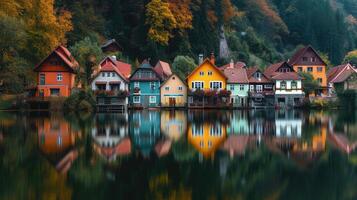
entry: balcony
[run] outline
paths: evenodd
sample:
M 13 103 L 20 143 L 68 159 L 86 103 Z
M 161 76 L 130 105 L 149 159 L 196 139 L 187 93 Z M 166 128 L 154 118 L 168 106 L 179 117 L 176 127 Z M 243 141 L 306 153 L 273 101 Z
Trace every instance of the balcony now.
M 274 95 L 274 91 L 250 91 L 249 94 L 250 97 L 257 98 L 263 98 L 267 96 L 272 96 Z

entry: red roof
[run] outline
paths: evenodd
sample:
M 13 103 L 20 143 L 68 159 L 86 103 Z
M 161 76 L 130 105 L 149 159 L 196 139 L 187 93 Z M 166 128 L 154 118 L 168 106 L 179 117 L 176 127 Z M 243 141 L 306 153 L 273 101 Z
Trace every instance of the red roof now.
M 272 77 L 270 77 L 274 80 L 302 80 L 302 76 L 301 78 L 298 73 L 294 72 L 280 72 L 282 73 L 278 73 Z
M 232 59 L 231 63 L 229 63 L 223 66 L 219 67 L 222 71 L 227 68 L 231 67 L 232 63 L 233 65 L 233 68 L 242 68 L 246 67 L 246 64 L 243 62 L 241 62 L 239 61 L 234 64 L 233 64 L 233 60 Z
M 286 62 L 281 62 L 273 64 L 266 68 L 265 72 L 264 73 L 265 75 L 269 77 L 273 76 L 275 72 L 277 72 L 280 67 L 284 65 L 283 64 Z
M 117 68 L 116 69 L 115 71 L 121 74 L 120 75 L 120 76 L 127 80 L 130 77 L 131 73 L 131 65 L 127 63 L 123 62 L 119 60 L 115 60 L 117 59 L 109 56 L 104 59 L 104 60 L 100 62 L 100 65 L 101 67 L 99 71 L 103 70 L 103 67 L 108 69 L 104 69 L 105 70 L 113 71 L 114 70 L 113 67 Z
M 270 65 L 265 71 L 264 73 L 267 77 L 272 79 L 275 80 L 299 80 L 303 79 L 293 70 L 293 67 L 286 62 L 284 61 L 285 62 L 281 62 Z M 293 71 L 289 72 L 279 72 L 279 69 L 282 67 L 287 67 L 291 69 Z
M 53 54 L 57 55 L 66 65 L 71 70 L 69 71 L 74 72 L 75 70 L 79 65 L 78 63 L 71 54 L 69 50 L 65 47 L 61 45 L 57 47 L 56 46 L 55 50 L 54 50 L 44 59 L 35 67 L 34 71 L 40 71 L 39 69 L 43 63 L 44 62 Z
M 227 82 L 230 83 L 244 83 L 248 84 L 247 70 L 244 68 L 232 68 L 228 67 L 222 70 L 227 78 Z
M 327 73 L 327 78 L 329 83 L 338 83 L 343 82 L 347 79 L 353 74 L 357 73 L 357 71 L 352 65 L 348 64 L 344 64 L 331 68 Z
M 308 45 L 309 46 L 306 46 L 302 48 L 295 52 L 295 53 L 290 59 L 288 62 L 288 64 L 292 65 L 299 64 L 299 63 L 301 59 L 305 54 L 308 50 L 311 50 L 316 56 L 320 61 L 322 63 L 325 65 L 327 65 L 319 55 L 317 52 L 312 46 Z
M 250 84 L 251 83 L 273 83 L 268 79 L 270 78 L 267 78 L 265 74 L 260 71 L 257 67 L 252 67 L 247 69 L 247 76 Z M 260 72 L 262 75 L 261 79 L 258 79 L 253 76 L 256 72 Z
M 160 59 L 154 68 L 155 71 L 160 75 L 163 80 L 171 76 L 172 74 L 171 68 L 169 64 L 163 61 L 160 61 Z
M 114 72 L 120 76 L 124 81 L 128 81 L 128 78 L 124 76 L 122 72 L 119 69 L 114 63 L 116 63 L 111 59 L 107 59 L 108 57 L 100 63 L 100 68 L 96 73 L 94 76 L 94 78 L 98 76 L 100 73 L 101 72 Z

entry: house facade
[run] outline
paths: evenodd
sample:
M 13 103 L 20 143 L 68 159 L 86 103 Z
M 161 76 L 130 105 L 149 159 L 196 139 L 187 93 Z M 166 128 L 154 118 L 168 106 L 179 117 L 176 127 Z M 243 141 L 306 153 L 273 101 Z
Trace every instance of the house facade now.
M 252 107 L 262 107 L 273 106 L 274 104 L 274 82 L 271 81 L 261 70 L 256 67 L 252 67 L 247 69 L 247 75 L 249 83 L 249 106 Z
M 144 60 L 142 64 L 134 71 L 130 78 L 129 88 L 130 92 L 129 103 L 132 107 L 140 108 L 159 107 L 160 105 L 160 86 L 162 81 L 161 77 L 154 69 L 147 60 Z
M 166 81 L 162 83 L 160 87 L 161 101 L 161 107 L 185 107 L 187 103 L 187 88 L 186 84 L 176 75 L 174 74 L 169 77 L 168 77 Z
M 226 87 L 226 82 L 227 78 L 221 70 L 214 65 L 214 59 L 205 59 L 199 66 L 195 68 L 187 78 L 187 82 L 189 91 L 188 100 L 188 107 L 204 107 L 208 105 L 213 105 L 217 106 L 219 104 L 225 104 L 230 100 L 226 97 L 223 97 L 227 99 L 217 98 L 219 93 L 224 93 L 221 91 L 225 91 Z
M 292 65 L 294 69 L 295 72 L 303 72 L 308 73 L 312 75 L 314 79 L 318 81 L 320 85 L 319 89 L 315 91 L 315 95 L 321 96 L 322 95 L 327 95 L 328 89 L 327 81 L 326 70 L 327 65 L 326 64 L 316 51 L 310 46 L 307 46 L 300 49 L 292 56 L 288 62 L 288 64 Z
M 275 82 L 275 105 L 280 106 L 297 106 L 301 105 L 304 97 L 304 93 L 302 89 L 302 78 L 294 71 L 293 67 L 286 62 L 275 63 L 271 65 L 265 70 L 264 74 L 274 82 Z
M 77 61 L 73 57 L 67 48 L 63 46 L 58 46 L 43 60 L 36 66 L 34 70 L 37 74 L 36 79 L 37 81 L 36 96 L 41 97 L 50 97 L 56 96 L 67 97 L 71 95 L 71 91 L 75 86 L 75 69 L 79 66 Z
M 238 64 L 234 64 L 232 60 L 228 65 L 221 67 L 221 68 L 223 72 L 227 78 L 227 90 L 231 92 L 230 99 L 230 103 L 231 103 L 233 107 L 248 107 L 248 101 L 249 83 L 246 71 L 246 67 L 245 66 L 241 66 L 237 63 Z
M 348 90 L 352 90 L 357 91 L 357 69 L 353 66 L 351 64 L 347 63 L 347 64 L 340 65 L 332 68 L 327 72 L 327 76 L 329 87 L 329 94 L 332 95 L 336 94 L 338 92 L 342 92 Z

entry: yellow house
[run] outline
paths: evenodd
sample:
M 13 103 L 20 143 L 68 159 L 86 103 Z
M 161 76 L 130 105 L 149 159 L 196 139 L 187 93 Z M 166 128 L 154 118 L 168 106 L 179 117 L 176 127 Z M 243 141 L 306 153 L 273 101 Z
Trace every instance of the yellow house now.
M 320 85 L 320 88 L 314 93 L 318 95 L 323 94 L 327 95 L 327 82 L 326 69 L 327 65 L 326 64 L 316 51 L 310 46 L 307 46 L 300 49 L 289 59 L 288 63 L 293 66 L 294 70 L 297 72 L 303 72 L 308 73 L 312 75 L 314 79 L 318 81 Z
M 217 149 L 225 140 L 227 135 L 225 126 L 219 123 L 211 123 L 195 124 L 191 123 L 188 128 L 188 135 L 187 133 L 188 140 L 204 157 L 209 158 L 207 157 L 212 157 Z
M 188 86 L 190 90 L 194 90 L 198 89 L 203 90 L 217 90 L 226 89 L 226 82 L 227 78 L 226 77 L 222 71 L 216 67 L 213 60 L 205 59 L 199 66 L 195 68 L 187 78 L 187 80 Z
M 172 74 L 166 81 L 162 83 L 160 87 L 161 101 L 161 106 L 164 107 L 182 107 L 186 106 L 187 100 L 187 87 L 185 83 L 176 75 Z

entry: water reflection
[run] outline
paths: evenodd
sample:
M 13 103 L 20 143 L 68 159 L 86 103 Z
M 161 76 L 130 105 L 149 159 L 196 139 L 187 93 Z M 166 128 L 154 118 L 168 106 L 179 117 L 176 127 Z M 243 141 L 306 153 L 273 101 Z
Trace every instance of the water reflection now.
M 54 198 L 60 199 L 63 193 L 66 198 L 83 199 L 100 196 L 96 199 L 107 199 L 113 197 L 121 199 L 168 199 L 181 197 L 187 199 L 268 199 L 273 197 L 277 199 L 326 199 L 330 196 L 342 195 L 340 199 L 356 199 L 357 195 L 355 188 L 357 177 L 357 157 L 355 149 L 357 144 L 357 117 L 343 112 L 305 112 L 296 110 L 284 111 L 267 110 L 205 111 L 132 111 L 127 114 L 99 114 L 92 116 L 60 116 L 51 114 L 41 115 L 18 115 L 14 114 L 0 115 L 0 179 L 12 181 L 0 181 L 0 199 L 40 199 L 49 194 Z M 63 192 L 52 192 L 57 184 Z M 16 194 L 17 187 L 24 193 Z M 36 196 L 29 197 L 35 191 Z M 314 188 L 306 192 L 306 188 Z

